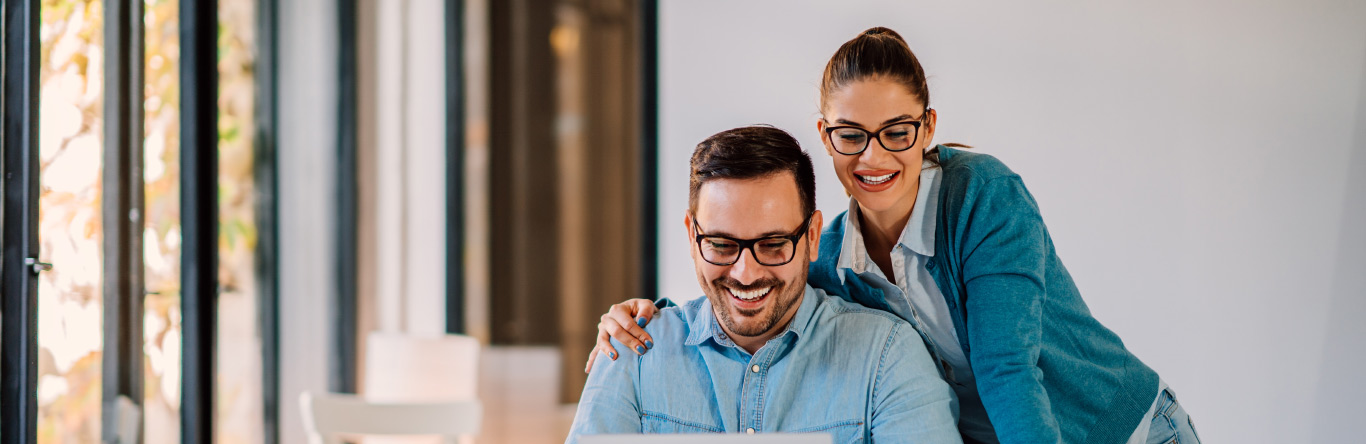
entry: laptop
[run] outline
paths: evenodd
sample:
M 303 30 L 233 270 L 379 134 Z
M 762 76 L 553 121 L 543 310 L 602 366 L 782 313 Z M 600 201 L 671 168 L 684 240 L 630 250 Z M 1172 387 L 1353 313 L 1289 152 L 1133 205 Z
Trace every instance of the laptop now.
M 690 444 L 694 443 L 703 444 L 832 444 L 833 440 L 831 435 L 822 433 L 776 433 L 772 434 L 624 434 L 616 435 L 586 435 L 580 437 L 579 442 L 586 444 Z

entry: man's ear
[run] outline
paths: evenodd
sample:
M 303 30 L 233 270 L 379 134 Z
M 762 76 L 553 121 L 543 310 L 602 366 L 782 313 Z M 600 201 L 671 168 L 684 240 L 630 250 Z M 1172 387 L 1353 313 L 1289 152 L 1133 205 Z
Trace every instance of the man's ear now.
M 689 212 L 685 212 L 683 222 L 685 225 L 685 232 L 687 235 L 687 241 L 690 245 L 696 236 L 694 230 L 694 225 L 691 213 Z
M 817 209 L 812 215 L 806 236 L 809 240 L 809 256 L 811 261 L 817 261 L 819 254 L 819 248 L 821 233 L 823 225 L 823 214 Z

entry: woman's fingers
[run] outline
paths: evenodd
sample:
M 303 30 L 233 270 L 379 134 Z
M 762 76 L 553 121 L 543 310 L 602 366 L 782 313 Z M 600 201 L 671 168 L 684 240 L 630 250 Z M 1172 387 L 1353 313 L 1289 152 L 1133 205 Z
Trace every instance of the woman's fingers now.
M 601 328 L 601 324 L 599 324 L 599 332 L 596 345 L 592 351 L 590 351 L 585 368 L 585 373 L 590 373 L 598 353 L 602 354 L 610 359 L 614 360 L 618 357 L 616 352 L 609 342 L 609 336 Z
M 600 329 L 606 331 L 610 336 L 634 351 L 639 355 L 643 355 L 654 346 L 652 338 L 643 328 L 648 322 L 653 313 L 654 307 L 645 300 L 634 299 L 625 302 L 613 305 L 607 314 L 603 316 Z M 644 301 L 648 309 L 642 307 L 637 301 Z
M 615 339 L 641 356 L 654 346 L 653 338 L 643 329 L 658 311 L 651 301 L 644 299 L 633 299 L 612 306 L 607 313 L 600 317 L 597 340 L 594 348 L 585 367 L 585 372 L 591 372 L 596 353 L 601 353 L 614 361 L 618 357 L 615 349 L 612 345 L 610 339 Z
M 638 298 L 629 300 L 623 303 L 633 306 L 637 323 L 642 327 L 648 324 L 658 312 L 658 309 L 651 300 Z M 640 322 L 640 318 L 644 318 L 644 323 Z

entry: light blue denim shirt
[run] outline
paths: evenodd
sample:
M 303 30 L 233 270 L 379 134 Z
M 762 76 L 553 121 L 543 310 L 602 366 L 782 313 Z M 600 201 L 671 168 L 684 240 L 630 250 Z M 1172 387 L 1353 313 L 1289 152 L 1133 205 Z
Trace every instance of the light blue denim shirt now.
M 575 443 L 582 435 L 632 433 L 706 433 L 821 432 L 833 434 L 835 443 L 876 442 L 899 443 L 961 443 L 956 424 L 957 406 L 953 391 L 941 378 L 919 335 L 905 322 L 891 314 L 844 301 L 807 286 L 797 312 L 787 327 L 752 355 L 733 343 L 719 326 L 707 297 L 697 299 L 680 306 L 665 308 L 645 327 L 656 343 L 653 350 L 641 357 L 614 341 L 619 358 L 614 361 L 599 355 L 584 389 L 567 443 Z

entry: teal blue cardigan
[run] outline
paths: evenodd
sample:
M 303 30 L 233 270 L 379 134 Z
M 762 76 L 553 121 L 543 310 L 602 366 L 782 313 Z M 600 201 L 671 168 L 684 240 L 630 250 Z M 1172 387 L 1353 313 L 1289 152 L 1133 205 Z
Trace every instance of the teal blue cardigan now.
M 1118 336 L 1098 322 L 1091 314 L 1069 274 L 1059 259 L 1036 203 L 1018 176 L 994 157 L 939 146 L 939 162 L 942 169 L 934 256 L 926 266 L 945 298 L 961 346 L 970 361 L 985 408 L 1001 443 L 1125 443 L 1153 402 L 1158 390 L 1158 375 L 1126 349 Z M 844 212 L 823 231 L 818 260 L 810 265 L 808 281 L 812 286 L 861 305 L 891 312 L 883 294 L 846 269 L 842 283 L 836 266 L 844 235 Z

